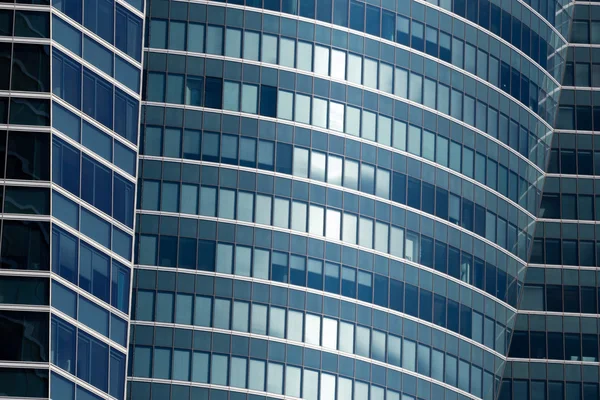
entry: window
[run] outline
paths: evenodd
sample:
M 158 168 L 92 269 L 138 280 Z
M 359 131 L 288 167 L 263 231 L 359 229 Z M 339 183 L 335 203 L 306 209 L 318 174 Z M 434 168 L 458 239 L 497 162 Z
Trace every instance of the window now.
M 113 260 L 112 265 L 112 278 L 111 301 L 111 305 L 128 314 L 129 304 L 130 272 L 128 268 Z
M 131 228 L 133 227 L 134 197 L 135 189 L 133 183 L 121 177 L 115 173 L 114 178 L 114 204 L 113 217 L 123 224 Z
M 114 2 L 110 0 L 84 0 L 84 26 L 111 44 L 113 44 L 114 25 Z
M 50 90 L 50 65 L 49 47 L 44 45 L 28 44 L 14 44 L 12 59 L 12 66 L 11 89 L 19 91 L 30 91 L 45 92 Z
M 265 63 L 277 64 L 277 36 L 262 34 L 262 48 L 261 61 Z
M 109 289 L 110 291 L 109 274 L 110 268 L 109 266 L 110 260 L 107 256 L 88 246 L 82 243 L 80 249 L 80 261 L 79 286 L 106 302 L 109 302 Z
M 53 80 L 53 93 L 62 98 L 75 107 L 79 109 L 81 105 L 81 66 L 77 63 L 74 62 L 57 50 L 53 54 L 53 72 L 52 76 Z
M 210 54 L 222 55 L 223 49 L 223 28 L 221 27 L 208 25 L 207 29 L 206 48 L 206 52 Z
M 83 111 L 88 115 L 104 125 L 112 129 L 113 111 L 113 90 L 112 85 L 108 84 L 102 78 L 84 68 L 83 89 Z
M 300 41 L 299 40 L 297 48 L 297 68 L 305 71 L 312 72 L 312 44 Z
M 53 316 L 52 319 L 52 341 L 51 362 L 66 371 L 72 374 L 75 372 L 76 338 L 76 330 L 74 327 L 57 317 Z
M 139 103 L 120 89 L 117 88 L 115 92 L 115 120 L 114 129 L 117 134 L 135 144 L 137 144 L 138 126 Z
M 115 35 L 116 47 L 136 60 L 141 62 L 142 21 L 140 19 L 117 3 L 116 16 L 116 30 Z
M 82 180 L 88 183 L 82 187 L 81 198 L 107 214 L 111 215 L 112 202 L 111 200 L 112 186 L 111 171 L 90 158 L 84 155 L 82 162 Z
M 108 391 L 108 346 L 87 334 L 79 330 L 78 336 L 77 377 L 106 392 Z
M 226 28 L 225 56 L 237 58 L 241 58 L 241 47 L 242 31 L 237 29 Z M 191 40 L 197 40 L 195 37 Z

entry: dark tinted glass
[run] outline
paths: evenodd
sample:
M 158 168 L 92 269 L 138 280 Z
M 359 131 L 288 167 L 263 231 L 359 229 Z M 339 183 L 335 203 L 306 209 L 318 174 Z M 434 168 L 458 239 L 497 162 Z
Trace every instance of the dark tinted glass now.
M 0 10 L 0 35 L 5 36 L 12 36 L 13 32 L 13 10 Z
M 50 87 L 49 47 L 44 45 L 26 44 L 14 44 L 13 55 L 12 66 L 13 64 L 11 89 L 22 91 L 39 91 L 44 92 L 49 91 Z
M 6 175 L 7 179 L 48 180 L 49 180 L 50 147 L 49 141 L 50 137 L 49 133 L 23 132 L 17 132 L 13 131 L 9 133 L 6 170 Z M 0 135 L 0 142 L 2 141 Z
M 1 368 L 0 371 L 0 395 L 4 396 L 48 398 L 48 370 L 32 369 Z
M 11 61 L 12 43 L 0 43 L 0 89 L 4 90 L 8 90 L 9 86 L 10 78 L 10 69 Z
M 10 304 L 49 305 L 49 280 L 46 278 L 22 277 L 16 276 L 4 276 L 0 278 L 0 293 L 2 293 L 0 300 L 1 303 Z
M 6 187 L 4 199 L 4 213 L 48 215 L 50 211 L 50 191 L 46 188 L 24 187 Z
M 49 223 L 45 222 L 15 221 L 4 221 L 2 236 L 2 247 L 0 253 L 0 268 L 9 269 L 49 270 Z
M 49 13 L 43 12 L 34 12 L 18 10 L 15 13 L 14 34 L 15 36 L 30 37 L 38 37 L 45 38 L 49 37 Z
M 25 125 L 44 126 L 48 126 L 50 122 L 49 104 L 49 100 L 40 99 L 11 98 L 10 117 L 10 123 L 13 124 Z
M 4 344 L 0 348 L 0 359 L 8 361 L 21 361 L 42 362 L 48 360 L 48 349 L 49 317 L 48 313 L 34 312 L 10 311 L 0 311 L 0 331 L 3 332 L 3 340 Z

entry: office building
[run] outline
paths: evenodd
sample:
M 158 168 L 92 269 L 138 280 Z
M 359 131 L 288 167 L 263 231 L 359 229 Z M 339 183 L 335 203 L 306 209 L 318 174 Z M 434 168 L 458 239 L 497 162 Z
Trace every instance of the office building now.
M 1 56 L 0 101 L 0 144 L 2 184 L 2 238 L 0 248 L 0 336 L 3 340 L 0 356 L 0 395 L 17 398 L 90 399 L 125 398 L 130 289 L 133 264 L 134 218 L 142 63 L 143 4 L 138 1 L 88 0 L 12 1 L 0 5 L 0 48 Z
M 0 358 L 0 395 L 18 398 L 172 400 L 352 399 L 357 400 L 598 399 L 598 264 L 594 174 L 600 175 L 595 148 L 595 88 L 600 80 L 595 44 L 600 42 L 597 5 L 546 1 L 422 0 L 260 0 L 206 1 L 44 0 L 0 5 L 4 71 L 0 97 L 4 165 L 0 290 L 4 349 Z
M 515 363 L 506 368 L 516 323 L 524 317 L 517 313 L 529 254 L 536 236 L 536 223 L 556 115 L 566 114 L 560 90 L 567 61 L 572 5 L 550 2 L 443 1 L 438 4 L 415 1 L 313 1 L 183 2 L 154 0 L 149 4 L 145 56 L 145 101 L 142 114 L 139 197 L 129 393 L 132 399 L 258 399 L 271 398 L 342 399 L 468 399 L 523 398 L 518 386 Z

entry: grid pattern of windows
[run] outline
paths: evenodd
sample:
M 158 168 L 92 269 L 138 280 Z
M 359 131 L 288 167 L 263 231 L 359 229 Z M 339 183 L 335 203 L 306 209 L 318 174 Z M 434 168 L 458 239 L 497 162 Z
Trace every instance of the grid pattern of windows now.
M 484 0 L 445 0 L 433 3 L 339 0 L 254 0 L 204 4 L 153 1 L 147 19 L 140 145 L 138 211 L 136 225 L 131 337 L 130 400 L 199 398 L 253 400 L 283 395 L 316 400 L 352 399 L 363 400 L 496 399 L 500 388 L 514 330 L 529 333 L 516 313 L 525 280 L 525 269 L 536 233 L 536 221 L 552 140 L 552 129 L 567 52 L 563 49 L 571 15 L 563 2 L 512 2 L 505 8 Z M 79 139 L 86 130 L 78 127 L 68 136 L 87 148 L 70 162 L 75 165 L 93 153 L 110 162 L 115 142 L 105 141 L 106 152 Z M 108 214 L 117 197 L 91 197 L 86 202 Z M 578 336 L 581 354 L 597 359 L 599 350 L 589 348 L 588 331 Z M 79 193 L 80 179 L 60 183 L 69 193 Z M 65 58 L 76 66 L 85 79 L 85 63 Z M 556 359 L 572 359 L 571 349 Z M 107 173 L 121 177 L 122 166 Z
M 578 43 L 577 47 L 569 47 L 564 77 L 562 83 L 568 89 L 562 89 L 556 123 L 559 133 L 554 133 L 540 211 L 538 215 L 542 220 L 537 222 L 529 267 L 525 278 L 523 294 L 515 324 L 508 356 L 511 360 L 504 371 L 500 399 L 590 399 L 598 397 L 598 380 L 596 372 L 598 360 L 598 293 L 596 279 L 599 252 L 596 240 L 596 217 L 595 176 L 600 172 L 595 166 L 594 136 L 587 134 L 598 126 L 596 92 L 588 90 L 597 85 L 595 49 L 585 45 L 597 43 L 598 17 L 596 7 L 576 6 L 573 10 L 573 23 L 569 38 L 570 43 Z

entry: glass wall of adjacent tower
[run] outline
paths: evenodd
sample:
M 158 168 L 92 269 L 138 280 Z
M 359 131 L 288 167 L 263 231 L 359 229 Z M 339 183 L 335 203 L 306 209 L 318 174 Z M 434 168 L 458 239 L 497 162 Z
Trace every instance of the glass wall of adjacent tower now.
M 264 399 L 269 398 L 405 400 L 422 399 L 495 399 L 501 386 L 540 204 L 565 60 L 571 9 L 555 2 L 423 1 L 269 0 L 184 2 L 152 0 L 148 5 L 144 51 L 144 103 L 141 116 L 138 207 L 128 393 L 130 399 Z
M 509 354 L 511 361 L 506 369 L 500 399 L 595 399 L 599 398 L 598 355 L 598 288 L 600 257 L 597 222 L 600 216 L 600 203 L 595 191 L 596 176 L 600 174 L 599 156 L 600 144 L 595 134 L 600 128 L 598 109 L 599 68 L 597 64 L 599 39 L 597 29 L 600 23 L 600 8 L 595 4 L 575 4 L 571 6 L 572 24 L 560 99 L 544 189 L 529 267 Z
M 0 356 L 0 396 L 23 398 L 84 399 L 125 399 L 125 390 L 133 248 L 135 199 L 142 61 L 143 3 L 139 1 L 87 0 L 45 1 L 39 0 L 0 3 L 0 161 L 2 212 L 0 256 L 0 336 L 3 340 Z

